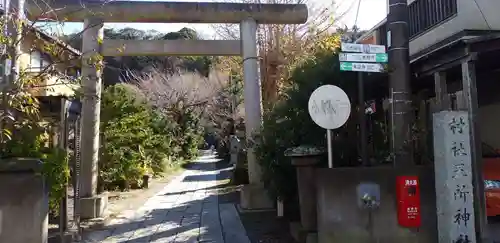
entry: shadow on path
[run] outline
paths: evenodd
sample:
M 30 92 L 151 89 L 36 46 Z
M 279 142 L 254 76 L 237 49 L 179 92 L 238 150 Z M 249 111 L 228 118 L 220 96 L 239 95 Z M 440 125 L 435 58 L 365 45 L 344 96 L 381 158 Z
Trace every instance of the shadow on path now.
M 164 195 L 166 196 L 171 195 L 177 195 L 185 193 L 194 192 L 196 192 L 202 190 L 214 190 L 223 189 L 227 187 L 227 185 L 223 184 L 219 184 L 219 185 L 203 188 L 198 189 L 194 190 L 185 191 L 179 192 L 171 192 L 163 194 Z
M 117 243 L 121 242 L 134 243 L 157 242 L 168 243 L 181 242 L 185 243 L 198 242 L 225 243 L 249 243 L 248 239 L 239 220 L 237 212 L 233 205 L 219 205 L 217 191 L 226 185 L 217 185 L 218 181 L 230 178 L 230 166 L 218 159 L 213 159 L 214 155 L 208 155 L 200 158 L 193 164 L 187 166 L 187 170 L 180 176 L 172 181 L 160 192 L 149 200 L 136 211 L 123 212 L 121 216 L 111 221 L 109 225 L 103 228 L 85 233 L 83 242 L 112 242 Z M 229 232 L 225 232 L 224 228 L 227 228 Z M 237 228 L 239 224 L 241 229 Z
M 210 211 L 215 208 L 203 204 L 208 204 L 215 205 L 217 196 L 213 195 L 203 199 L 191 201 L 174 207 L 156 208 L 149 211 L 142 216 L 135 218 L 128 218 L 123 220 L 124 222 L 111 224 L 98 231 L 91 232 L 87 237 L 86 242 L 122 242 L 133 243 L 156 242 L 196 242 L 210 238 L 215 242 L 222 242 L 222 233 L 220 223 L 212 224 L 208 221 L 218 221 L 218 211 Z
M 246 231 L 248 237 L 251 243 L 296 243 L 296 241 L 291 237 L 288 222 L 285 220 L 281 220 L 276 217 L 276 211 L 266 211 L 264 212 L 247 212 L 239 214 L 240 219 Z M 232 203 L 236 205 L 240 203 L 240 190 L 243 185 L 236 185 L 226 184 L 220 188 L 218 192 L 218 200 L 219 204 L 225 204 Z M 218 181 L 225 180 L 232 177 L 232 171 L 226 170 L 230 165 L 222 163 L 217 165 L 220 171 L 217 176 Z

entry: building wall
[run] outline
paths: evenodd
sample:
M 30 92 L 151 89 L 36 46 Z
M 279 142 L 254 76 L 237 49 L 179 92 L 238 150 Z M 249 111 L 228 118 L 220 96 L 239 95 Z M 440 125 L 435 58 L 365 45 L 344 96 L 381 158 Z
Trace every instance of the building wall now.
M 377 32 L 374 32 L 359 42 L 361 44 L 377 44 L 376 33 Z
M 79 87 L 74 84 L 69 84 L 69 80 L 65 79 L 64 77 L 60 76 L 51 75 L 47 74 L 45 78 L 41 88 L 35 88 L 30 92 L 37 96 L 71 96 L 75 94 L 75 89 Z M 30 62 L 30 53 L 34 46 L 39 46 L 45 44 L 45 42 L 37 38 L 36 38 L 34 34 L 29 33 L 24 36 L 21 45 L 21 53 L 19 57 L 19 66 L 20 70 L 28 70 Z M 67 67 L 68 63 L 60 63 L 53 66 L 57 71 L 64 72 Z M 62 55 L 66 58 L 70 59 L 69 55 Z
M 493 104 L 485 106 L 479 108 L 479 117 L 480 127 L 479 125 L 481 139 L 483 142 L 493 147 L 493 148 L 500 149 L 500 105 L 498 102 L 497 104 Z
M 496 0 L 476 0 L 477 4 L 471 0 L 457 0 L 458 14 L 439 25 L 410 40 L 410 55 L 413 55 L 434 44 L 464 30 L 488 30 L 490 25 L 493 30 L 500 30 L 500 14 L 497 13 L 500 8 L 500 1 Z M 416 0 L 409 0 L 409 3 L 414 1 Z M 484 18 L 482 12 L 484 13 Z
M 434 179 L 434 173 L 432 168 L 419 167 L 414 169 L 415 174 L 419 176 L 420 180 L 422 227 L 417 230 L 411 230 L 400 227 L 397 221 L 395 190 L 395 170 L 390 166 L 383 167 L 369 167 L 322 169 L 316 169 L 317 186 L 318 238 L 320 243 L 370 243 L 374 242 L 393 243 L 437 243 L 437 224 Z M 380 185 L 380 206 L 370 213 L 367 209 L 360 209 L 358 205 L 359 195 L 357 195 L 357 185 L 368 182 Z

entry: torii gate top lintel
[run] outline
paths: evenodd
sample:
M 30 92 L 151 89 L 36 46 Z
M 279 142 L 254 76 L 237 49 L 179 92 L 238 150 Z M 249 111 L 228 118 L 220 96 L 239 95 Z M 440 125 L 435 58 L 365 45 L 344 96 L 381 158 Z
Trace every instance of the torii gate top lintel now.
M 176 2 L 130 1 L 62 0 L 50 0 L 43 4 L 37 3 L 37 0 L 28 0 L 27 9 L 29 20 L 46 19 L 64 19 L 70 22 L 82 22 L 91 14 L 102 19 L 105 22 L 130 22 L 153 23 L 239 23 L 245 19 L 251 18 L 260 24 L 301 24 L 306 22 L 308 17 L 308 12 L 306 4 L 260 4 L 213 2 Z

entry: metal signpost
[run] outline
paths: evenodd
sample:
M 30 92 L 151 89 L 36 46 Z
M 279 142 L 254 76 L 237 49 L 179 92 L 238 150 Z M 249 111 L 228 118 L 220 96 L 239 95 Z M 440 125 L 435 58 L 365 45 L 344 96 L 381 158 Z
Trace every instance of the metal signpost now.
M 351 105 L 348 96 L 343 90 L 336 86 L 332 85 L 324 85 L 317 88 L 310 96 L 308 104 L 308 110 L 311 117 L 314 122 L 321 127 L 327 130 L 328 161 L 329 168 L 333 167 L 331 136 L 331 130 L 336 129 L 344 125 L 349 117 L 351 109 Z
M 368 150 L 367 139 L 366 116 L 364 106 L 364 97 L 363 72 L 380 73 L 384 72 L 384 64 L 388 62 L 388 55 L 386 52 L 386 47 L 382 45 L 359 44 L 353 43 L 341 43 L 341 53 L 339 53 L 340 69 L 342 71 L 347 71 L 358 72 L 358 102 L 360 107 L 358 117 L 359 115 L 360 126 L 361 148 L 361 156 L 363 165 L 368 165 Z

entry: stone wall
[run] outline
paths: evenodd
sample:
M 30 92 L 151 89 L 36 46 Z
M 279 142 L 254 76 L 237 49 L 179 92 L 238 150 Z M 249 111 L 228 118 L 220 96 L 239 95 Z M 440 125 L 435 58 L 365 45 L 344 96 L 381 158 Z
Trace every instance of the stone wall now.
M 35 175 L 35 172 L 21 168 L 23 160 L 16 165 L 9 167 L 18 167 L 11 169 L 5 169 L 0 167 L 0 242 L 11 243 L 46 243 L 48 231 L 48 189 L 42 177 Z M 32 164 L 37 162 L 26 161 L 24 164 L 30 163 Z M 0 163 L 7 164 L 7 161 L 0 161 Z
M 393 243 L 417 243 L 433 243 L 437 241 L 435 198 L 434 175 L 433 170 L 428 168 L 417 168 L 420 177 L 422 228 L 418 229 L 407 229 L 399 227 L 397 220 L 395 190 L 395 176 L 393 167 L 373 167 L 369 168 L 349 168 L 317 169 L 318 229 L 319 243 L 353 243 L 370 243 L 374 242 Z M 369 224 L 369 215 L 367 210 L 358 208 L 357 187 L 360 182 L 372 182 L 380 185 L 380 207 L 372 212 L 372 224 Z

